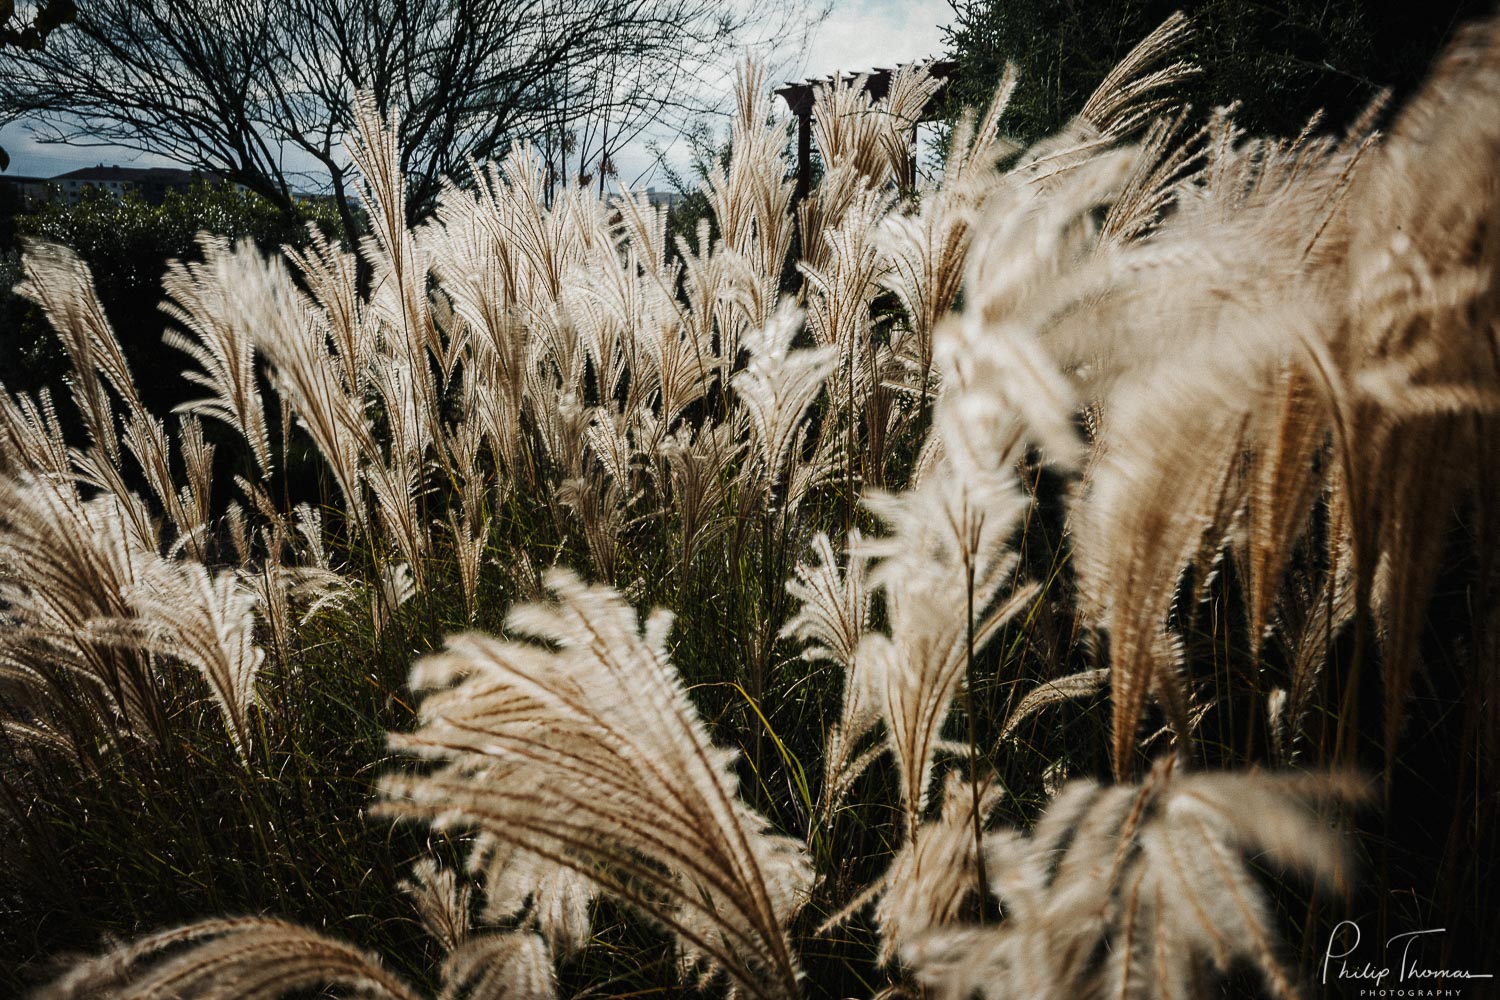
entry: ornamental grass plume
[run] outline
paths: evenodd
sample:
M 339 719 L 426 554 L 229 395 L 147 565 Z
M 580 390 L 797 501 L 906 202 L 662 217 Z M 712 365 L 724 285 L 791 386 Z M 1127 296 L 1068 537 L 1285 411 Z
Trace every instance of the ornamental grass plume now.
M 546 646 L 469 636 L 451 639 L 448 652 L 418 664 L 412 678 L 414 689 L 427 692 L 420 707 L 421 729 L 393 740 L 395 748 L 433 762 L 430 772 L 387 776 L 381 813 L 451 828 L 475 828 L 489 840 L 570 870 L 599 891 L 615 896 L 669 930 L 678 941 L 685 967 L 700 966 L 703 983 L 721 973 L 749 997 L 796 997 L 799 968 L 785 930 L 812 886 L 810 865 L 797 842 L 765 831 L 766 821 L 738 800 L 730 755 L 712 745 L 667 656 L 671 615 L 657 611 L 642 626 L 618 593 L 555 570 L 546 581 L 557 603 L 523 605 L 510 614 L 511 631 L 534 636 Z

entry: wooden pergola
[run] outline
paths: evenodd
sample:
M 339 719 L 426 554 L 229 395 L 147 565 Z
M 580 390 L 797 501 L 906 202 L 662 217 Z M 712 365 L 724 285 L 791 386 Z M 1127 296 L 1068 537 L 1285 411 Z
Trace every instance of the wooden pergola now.
M 776 95 L 783 98 L 791 111 L 798 119 L 798 168 L 796 194 L 798 200 L 807 196 L 810 187 L 811 125 L 816 99 L 816 88 L 833 84 L 835 77 L 827 76 L 788 84 L 775 91 Z M 949 59 L 927 62 L 928 73 L 942 85 L 922 110 L 917 122 L 929 120 L 944 90 L 957 72 L 957 63 Z M 888 93 L 893 75 L 903 68 L 899 66 L 892 68 L 878 68 L 863 74 L 840 74 L 840 78 L 853 79 L 863 76 L 865 80 L 864 90 L 873 102 L 884 98 Z M 911 165 L 914 172 L 915 160 Z

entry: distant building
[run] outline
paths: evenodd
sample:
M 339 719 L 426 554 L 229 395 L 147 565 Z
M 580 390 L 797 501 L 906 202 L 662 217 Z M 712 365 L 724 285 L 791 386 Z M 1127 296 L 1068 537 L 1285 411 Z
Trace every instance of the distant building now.
M 659 191 L 653 187 L 648 187 L 645 192 L 648 203 L 654 207 L 664 207 L 670 210 L 687 197 L 683 193 L 671 191 Z
M 159 203 L 168 191 L 186 192 L 196 183 L 220 183 L 223 179 L 215 174 L 179 168 L 134 168 L 115 166 L 100 166 L 79 169 L 53 177 L 51 182 L 58 186 L 60 197 L 68 204 L 76 204 L 90 188 L 107 192 L 119 197 L 131 190 L 148 203 Z
M 49 178 L 25 177 L 0 175 L 0 185 L 7 187 L 16 201 L 28 210 L 41 203 L 58 201 L 71 205 L 77 204 L 91 189 L 121 197 L 130 191 L 149 203 L 159 203 L 168 191 L 186 192 L 196 183 L 224 184 L 223 178 L 216 174 L 177 168 L 138 168 L 100 165 L 93 167 L 81 168 Z

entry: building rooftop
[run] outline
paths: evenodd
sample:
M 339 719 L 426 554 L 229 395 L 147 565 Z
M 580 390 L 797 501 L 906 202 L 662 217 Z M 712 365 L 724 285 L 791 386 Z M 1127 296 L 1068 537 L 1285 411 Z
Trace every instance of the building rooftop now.
M 50 179 L 56 181 L 68 181 L 97 182 L 108 181 L 144 183 L 187 184 L 196 179 L 213 176 L 199 171 L 177 168 L 144 168 L 100 165 L 93 167 L 81 168 L 58 175 Z

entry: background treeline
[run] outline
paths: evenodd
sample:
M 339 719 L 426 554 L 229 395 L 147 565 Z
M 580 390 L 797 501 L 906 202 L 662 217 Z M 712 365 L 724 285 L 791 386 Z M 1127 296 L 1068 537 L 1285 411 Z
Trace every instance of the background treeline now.
M 1236 123 L 1251 135 L 1295 136 L 1321 110 L 1324 125 L 1336 130 L 1361 113 L 1384 88 L 1393 91 L 1393 107 L 1412 94 L 1426 76 L 1436 54 L 1458 26 L 1492 11 L 1488 0 L 1437 0 L 1429 4 L 1394 0 L 1270 0 L 1250 4 L 1236 0 L 1106 0 L 1060 3 L 1049 0 L 954 0 L 955 17 L 947 36 L 951 56 L 959 65 L 958 85 L 952 90 L 953 108 L 980 105 L 992 91 L 1008 61 L 1018 65 L 1018 86 L 1007 116 L 1007 133 L 1028 143 L 1056 131 L 1074 114 L 1091 91 L 1135 43 L 1176 9 L 1189 14 L 1198 29 L 1180 56 L 1198 65 L 1201 73 L 1181 89 L 1200 119 L 1216 107 L 1237 104 Z

